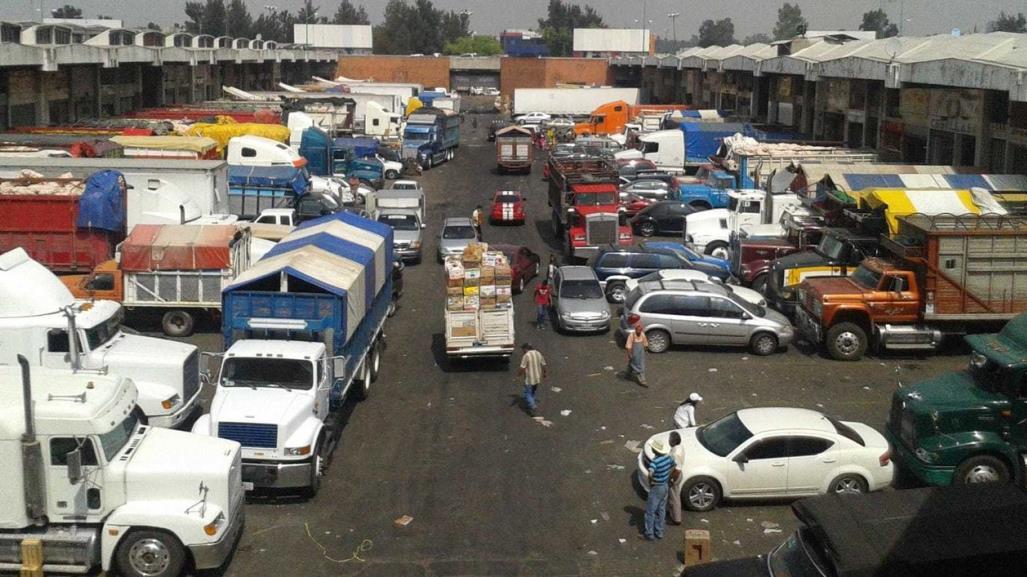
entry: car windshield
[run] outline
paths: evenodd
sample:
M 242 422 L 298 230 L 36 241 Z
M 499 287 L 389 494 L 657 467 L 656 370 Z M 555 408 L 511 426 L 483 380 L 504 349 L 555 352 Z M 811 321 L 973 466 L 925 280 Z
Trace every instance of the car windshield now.
M 111 461 L 115 455 L 117 455 L 126 444 L 139 424 L 138 419 L 135 413 L 130 413 L 128 416 L 108 432 L 99 435 L 99 440 L 105 457 L 107 461 Z
M 603 293 L 598 283 L 594 280 L 565 280 L 561 283 L 559 296 L 562 298 L 577 299 L 597 299 L 603 297 Z
M 500 203 L 517 203 L 521 198 L 517 195 L 504 194 L 506 195 L 497 195 L 495 198 L 495 202 Z
M 106 320 L 89 329 L 85 329 L 86 339 L 90 350 L 96 350 L 115 336 L 121 328 L 121 324 L 123 320 L 123 309 L 119 308 L 116 313 Z
M 732 413 L 708 425 L 701 427 L 697 430 L 697 439 L 709 451 L 721 457 L 725 457 L 741 444 L 753 436 L 738 417 L 736 413 Z
M 829 416 L 825 416 L 834 427 L 837 433 L 842 436 L 862 446 L 865 446 L 865 441 L 853 428 L 838 420 Z
M 474 228 L 468 225 L 447 225 L 443 231 L 443 239 L 472 239 L 476 238 Z
M 828 567 L 823 556 L 805 542 L 807 533 L 802 528 L 769 554 L 767 561 L 772 577 L 822 577 L 829 574 L 823 567 Z
M 227 387 L 272 387 L 303 390 L 308 390 L 312 388 L 314 380 L 313 374 L 314 364 L 308 360 L 273 358 L 228 358 L 225 362 L 221 377 L 221 385 Z
M 861 287 L 872 290 L 876 289 L 879 285 L 882 276 L 881 272 L 875 271 L 864 266 L 861 264 L 851 276 L 851 280 Z
M 699 261 L 703 260 L 703 257 L 694 251 L 681 244 L 668 244 L 664 245 L 660 245 L 660 248 L 671 252 L 689 261 Z
M 419 225 L 415 216 L 411 215 L 383 214 L 379 216 L 378 221 L 382 223 L 386 224 L 395 230 L 411 231 L 415 231 L 420 229 Z
M 821 240 L 817 248 L 817 252 L 830 259 L 841 259 L 845 252 L 845 243 L 832 235 L 825 235 Z

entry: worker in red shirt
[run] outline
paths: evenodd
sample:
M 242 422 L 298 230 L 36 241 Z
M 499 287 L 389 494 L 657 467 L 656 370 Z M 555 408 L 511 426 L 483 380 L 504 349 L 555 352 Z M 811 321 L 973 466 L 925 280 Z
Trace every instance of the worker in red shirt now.
M 536 329 L 545 329 L 546 320 L 549 307 L 551 306 L 551 289 L 548 280 L 542 280 L 535 289 L 534 298 L 537 309 Z

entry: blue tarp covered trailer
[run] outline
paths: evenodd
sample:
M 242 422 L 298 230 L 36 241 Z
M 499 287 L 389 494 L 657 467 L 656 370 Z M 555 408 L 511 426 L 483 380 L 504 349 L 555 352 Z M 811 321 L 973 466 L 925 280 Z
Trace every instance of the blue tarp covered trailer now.
M 288 166 L 229 166 L 229 206 L 231 213 L 243 218 L 256 218 L 263 209 L 292 206 L 297 198 L 305 194 L 309 187 L 309 175 L 305 169 Z

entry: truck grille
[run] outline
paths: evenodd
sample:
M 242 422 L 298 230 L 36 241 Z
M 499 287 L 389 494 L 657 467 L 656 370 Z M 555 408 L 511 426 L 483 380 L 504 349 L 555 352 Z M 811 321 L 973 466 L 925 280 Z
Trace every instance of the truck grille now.
M 218 425 L 218 437 L 239 442 L 243 447 L 258 448 L 277 448 L 277 425 L 269 424 L 237 423 L 223 422 Z
M 612 244 L 616 244 L 618 239 L 618 220 L 616 216 L 612 215 L 604 215 L 587 219 L 586 224 L 586 243 L 593 246 Z
M 194 350 L 187 358 L 184 364 L 183 373 L 183 402 L 186 402 L 194 396 L 198 390 L 200 381 L 199 374 L 199 356 L 198 351 Z

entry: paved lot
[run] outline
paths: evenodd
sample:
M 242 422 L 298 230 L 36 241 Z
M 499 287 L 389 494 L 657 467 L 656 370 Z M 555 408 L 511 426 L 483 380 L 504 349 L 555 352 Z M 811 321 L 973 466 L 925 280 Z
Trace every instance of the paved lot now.
M 694 390 L 706 397 L 698 416 L 704 422 L 741 407 L 790 405 L 821 409 L 842 418 L 881 427 L 894 388 L 963 365 L 966 356 L 958 350 L 936 357 L 874 357 L 855 364 L 837 363 L 795 348 L 766 359 L 736 349 L 676 350 L 650 357 L 648 390 L 617 377 L 626 360 L 609 335 L 569 336 L 534 329 L 530 294 L 516 297 L 518 341 L 532 341 L 549 360 L 550 379 L 542 389 L 540 413 L 552 426 L 536 423 L 520 409 L 513 369 L 492 364 L 442 370 L 442 271 L 433 258 L 440 221 L 446 216 L 466 216 L 499 188 L 516 188 L 527 193 L 529 218 L 525 227 L 485 227 L 486 240 L 527 245 L 544 256 L 554 250 L 539 163 L 531 176 L 495 176 L 493 147 L 484 141 L 488 117 L 481 118 L 477 133 L 460 148 L 456 160 L 429 172 L 421 179 L 429 197 L 426 256 L 422 265 L 407 267 L 406 290 L 399 312 L 386 326 L 389 339 L 381 376 L 368 401 L 348 404 L 341 416 L 346 426 L 320 495 L 311 502 L 281 496 L 254 500 L 247 506 L 247 529 L 225 575 L 366 576 L 670 576 L 680 571 L 682 527 L 671 527 L 665 540 L 654 545 L 637 539 L 644 504 L 631 483 L 636 454 L 625 447 L 669 427 L 676 404 Z M 795 526 L 786 503 L 730 505 L 708 514 L 686 514 L 685 527 L 711 530 L 713 556 L 722 559 L 762 553 L 779 543 Z M 220 336 L 209 332 L 189 339 L 206 350 L 221 350 Z M 404 514 L 415 518 L 409 526 L 397 529 L 392 522 Z M 763 522 L 777 523 L 781 532 L 766 531 Z

